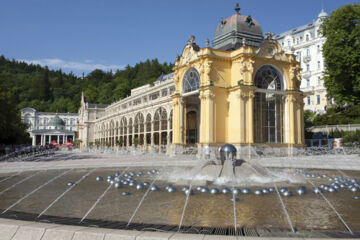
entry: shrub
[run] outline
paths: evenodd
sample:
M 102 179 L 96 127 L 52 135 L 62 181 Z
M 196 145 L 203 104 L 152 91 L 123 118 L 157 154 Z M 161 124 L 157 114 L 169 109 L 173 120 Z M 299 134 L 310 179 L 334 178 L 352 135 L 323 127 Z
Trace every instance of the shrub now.
M 360 143 L 360 130 L 355 130 L 357 131 L 353 131 L 345 132 L 347 133 L 343 136 L 342 141 L 342 142 L 344 145 L 349 144 L 356 144 Z

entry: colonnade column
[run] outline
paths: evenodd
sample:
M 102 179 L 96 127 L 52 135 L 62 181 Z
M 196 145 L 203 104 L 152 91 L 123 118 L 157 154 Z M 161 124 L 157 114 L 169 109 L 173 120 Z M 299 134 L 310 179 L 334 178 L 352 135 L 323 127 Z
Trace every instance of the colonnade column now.
M 200 127 L 200 143 L 206 144 L 207 145 L 214 142 L 215 140 L 214 128 L 215 126 L 214 119 L 215 121 L 214 106 L 214 102 L 215 96 L 212 90 L 208 88 L 200 93 L 201 106 Z
M 154 145 L 154 121 L 151 121 L 151 138 L 150 136 L 151 140 L 151 147 L 155 146 Z
M 246 141 L 246 113 L 245 111 L 246 107 L 245 103 L 246 99 L 246 95 L 242 92 L 241 92 L 239 97 L 240 113 L 239 119 L 240 123 L 240 133 L 239 131 L 240 137 L 240 141 L 241 143 L 245 143 Z
M 298 143 L 301 144 L 305 144 L 305 142 L 304 123 L 303 118 L 304 120 L 304 103 L 303 96 L 301 96 L 299 100 L 299 107 L 298 112 L 299 110 L 299 116 L 298 118 L 300 123 L 299 126 L 299 136 Z
M 130 146 L 129 141 L 129 125 L 126 129 L 126 147 L 129 147 Z
M 167 121 L 167 138 L 166 142 L 167 140 L 167 145 L 170 145 L 170 123 L 171 125 L 170 117 L 170 113 L 169 115 L 169 119 Z
M 147 138 L 147 128 L 146 117 L 146 113 L 145 116 L 145 120 L 143 126 L 143 143 L 146 150 L 148 145 Z
M 135 135 L 135 126 L 133 123 L 132 128 L 132 145 L 134 145 Z
M 172 128 L 173 126 L 172 133 L 173 135 L 172 140 L 172 146 L 173 144 L 172 152 L 174 153 L 177 151 L 175 146 L 178 145 L 182 145 L 182 141 L 183 121 L 183 112 L 182 114 L 183 109 L 181 101 L 181 96 L 178 94 L 176 94 L 172 96 L 172 106 L 173 110 L 172 123 Z
M 36 144 L 36 135 L 33 135 L 32 138 L 32 146 L 35 146 Z
M 254 96 L 255 98 L 254 90 L 250 90 L 248 94 L 247 108 L 247 112 L 246 117 L 248 121 L 247 132 L 248 139 L 248 143 L 254 143 L 254 109 Z
M 288 135 L 287 138 L 287 143 L 290 144 L 295 144 L 295 134 L 296 128 L 295 130 L 296 120 L 296 116 L 295 112 L 296 108 L 295 109 L 296 98 L 295 96 L 291 94 L 287 94 L 286 100 L 287 106 L 287 110 L 288 114 L 287 119 L 288 123 L 287 130 Z
M 183 144 L 184 142 L 184 102 L 181 98 L 180 101 L 180 105 L 179 103 L 180 107 L 180 144 Z
M 162 119 L 161 114 L 160 112 L 159 126 L 159 146 L 161 146 L 161 141 L 162 143 L 161 139 L 162 141 L 162 135 L 161 137 L 162 133 L 162 121 L 161 117 Z
M 296 144 L 304 144 L 304 123 L 303 118 L 304 120 L 303 111 L 304 103 L 302 94 L 298 94 L 296 97 L 295 105 L 296 109 L 296 116 L 295 114 L 296 120 L 296 134 L 295 138 L 296 140 Z

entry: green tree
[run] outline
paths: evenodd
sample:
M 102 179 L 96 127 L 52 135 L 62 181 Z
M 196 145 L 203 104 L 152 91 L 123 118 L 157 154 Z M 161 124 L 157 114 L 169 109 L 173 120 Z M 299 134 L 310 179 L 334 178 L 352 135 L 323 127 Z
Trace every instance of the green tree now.
M 40 100 L 44 100 L 46 101 L 51 100 L 50 84 L 49 81 L 49 70 L 46 68 L 45 72 L 43 73 L 43 77 L 39 79 L 38 84 L 38 97 Z
M 0 117 L 0 144 L 14 144 L 31 143 L 29 135 L 26 131 L 27 127 L 27 124 L 22 123 L 20 113 L 17 109 L 15 104 L 13 103 L 12 98 L 9 92 L 7 91 L 0 85 Z
M 32 107 L 39 111 L 48 112 L 48 111 L 77 112 L 80 104 L 80 100 L 81 92 L 83 91 L 88 102 L 92 103 L 111 104 L 114 95 L 117 101 L 130 95 L 131 89 L 150 83 L 157 79 L 162 73 L 166 74 L 172 71 L 173 65 L 165 63 L 161 64 L 156 59 L 138 63 L 134 66 L 127 65 L 125 69 L 118 70 L 114 73 L 110 71 L 108 73 L 98 69 L 81 78 L 77 77 L 72 73 L 67 74 L 59 70 L 56 71 L 36 65 L 6 59 L 4 56 L 0 56 L 0 86 L 8 91 L 11 97 L 12 103 L 19 109 L 26 107 Z
M 334 98 L 338 102 L 344 104 L 360 104 L 360 20 L 360 6 L 357 2 L 353 4 L 346 5 L 332 12 L 329 18 L 324 19 L 320 29 L 320 32 L 327 40 L 323 47 L 323 55 L 325 60 L 326 66 L 324 78 L 324 82 L 329 96 Z

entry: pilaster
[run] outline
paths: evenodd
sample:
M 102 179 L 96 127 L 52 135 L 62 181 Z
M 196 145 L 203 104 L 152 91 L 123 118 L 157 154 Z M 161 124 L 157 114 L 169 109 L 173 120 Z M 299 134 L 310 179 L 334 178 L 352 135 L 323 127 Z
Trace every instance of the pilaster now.
M 290 144 L 295 144 L 296 142 L 297 125 L 296 110 L 296 106 L 297 98 L 295 94 L 291 92 L 288 92 L 286 96 L 287 109 L 288 115 L 288 121 L 287 132 L 288 134 L 287 139 L 287 143 Z
M 214 109 L 214 103 L 215 95 L 212 90 L 212 87 L 208 87 L 201 90 L 199 98 L 200 98 L 201 109 L 200 124 L 200 143 L 203 144 L 210 144 L 215 142 L 215 126 L 214 122 L 215 118 Z
M 181 96 L 179 95 L 173 95 L 172 98 L 173 116 L 172 120 L 173 130 L 173 145 L 178 145 L 182 144 L 182 133 L 183 115 L 182 111 L 183 111 L 182 107 L 182 103 L 180 106 L 181 98 Z

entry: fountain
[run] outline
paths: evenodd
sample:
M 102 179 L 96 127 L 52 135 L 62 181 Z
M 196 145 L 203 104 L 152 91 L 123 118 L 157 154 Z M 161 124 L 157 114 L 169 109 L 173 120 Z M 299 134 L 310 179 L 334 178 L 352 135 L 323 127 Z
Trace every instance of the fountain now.
M 108 165 L 89 167 L 70 165 L 66 168 L 57 168 L 40 171 L 22 171 L 16 175 L 12 172 L 0 175 L 0 201 L 1 217 L 18 218 L 22 216 L 39 221 L 64 221 L 75 218 L 74 223 L 86 226 L 102 226 L 110 223 L 116 228 L 135 229 L 141 225 L 140 229 L 184 232 L 235 235 L 260 236 L 296 236 L 303 237 L 310 233 L 319 237 L 334 236 L 341 233 L 347 236 L 358 236 L 360 227 L 359 188 L 360 171 L 335 169 L 336 162 L 332 161 L 331 155 L 322 155 L 333 170 L 312 167 L 306 168 L 274 166 L 275 161 L 280 162 L 284 159 L 260 155 L 253 157 L 257 151 L 252 151 L 251 158 L 236 160 L 237 150 L 231 145 L 225 145 L 216 152 L 211 153 L 213 157 L 206 160 L 196 160 L 190 156 L 191 161 L 186 160 L 184 165 L 179 164 L 186 155 L 173 158 L 153 153 L 130 155 L 124 152 L 101 155 L 103 159 L 116 155 L 115 159 L 127 159 L 123 165 L 113 166 Z M 287 157 L 290 164 L 307 162 L 307 157 L 300 155 Z M 359 159 L 352 155 L 338 155 L 337 159 Z M 69 152 L 74 160 L 77 155 Z M 317 161 L 321 161 L 315 156 L 310 156 Z M 62 155 L 55 153 L 54 158 Z M 63 156 L 65 160 L 71 156 Z

